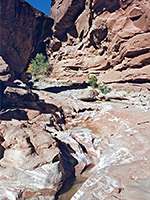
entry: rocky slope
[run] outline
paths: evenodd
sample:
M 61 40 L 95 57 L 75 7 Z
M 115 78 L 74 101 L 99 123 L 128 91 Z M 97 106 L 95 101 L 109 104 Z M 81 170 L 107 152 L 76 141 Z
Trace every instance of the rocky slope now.
M 149 186 L 150 180 L 149 157 L 150 145 L 149 129 L 150 131 L 150 93 L 146 92 L 138 92 L 112 91 L 109 95 L 104 95 L 105 99 L 110 98 L 108 103 L 101 101 L 102 94 L 96 91 L 91 88 L 73 89 L 69 86 L 65 89 L 60 86 L 59 92 L 49 92 L 53 88 L 48 86 L 43 90 L 33 90 L 31 94 L 21 87 L 9 87 L 4 90 L 3 104 L 6 105 L 0 113 L 0 199 L 6 198 L 10 200 L 20 199 L 24 200 L 53 199 L 57 199 L 59 190 L 68 178 L 70 180 L 68 185 L 72 185 L 75 177 L 86 177 L 87 181 L 83 185 L 72 198 L 74 200 L 91 198 L 92 199 L 116 199 L 135 200 L 140 199 L 147 200 L 150 194 Z M 90 98 L 98 100 L 94 103 L 86 102 Z M 66 196 L 65 200 L 71 199 Z M 84 101 L 78 100 L 83 99 Z
M 41 12 L 35 9 L 29 4 L 23 0 L 12 0 L 4 1 L 6 0 L 1 0 L 0 7 L 1 12 L 0 13 L 1 24 L 0 25 L 0 39 L 1 37 L 0 54 L 6 63 L 10 66 L 10 70 L 12 79 L 18 78 L 22 78 L 21 76 L 27 67 L 28 62 L 35 56 L 38 51 L 44 51 L 44 39 L 52 35 L 52 31 L 51 28 L 53 24 L 53 20 L 48 17 Z
M 150 6 L 150 2 L 146 0 L 141 1 L 139 0 L 125 0 L 127 1 L 119 0 L 108 1 L 98 0 L 85 0 L 81 1 L 71 0 L 57 0 L 52 1 L 51 16 L 54 20 L 54 32 L 53 39 L 48 50 L 50 57 L 50 61 L 54 66 L 53 77 L 60 79 L 76 78 L 76 80 L 81 80 L 86 79 L 88 73 L 97 75 L 100 81 L 107 83 L 120 83 L 129 82 L 144 83 L 150 81 Z
M 63 187 L 69 181 L 69 187 L 73 185 L 76 178 L 81 178 L 85 181 L 78 191 L 70 191 L 70 197 L 64 195 L 64 200 L 85 200 L 89 199 L 96 200 L 148 200 L 150 196 L 150 138 L 149 134 L 150 126 L 150 62 L 149 58 L 150 46 L 149 24 L 150 16 L 150 2 L 145 0 L 108 1 L 98 0 L 52 0 L 51 16 L 54 20 L 53 35 L 46 53 L 50 56 L 50 61 L 54 68 L 51 77 L 60 80 L 82 82 L 87 79 L 87 73 L 96 74 L 100 81 L 114 84 L 111 91 L 105 95 L 99 90 L 88 87 L 87 83 L 68 85 L 53 85 L 47 82 L 37 82 L 32 89 L 19 81 L 13 82 L 16 78 L 22 78 L 27 64 L 30 59 L 43 45 L 44 39 L 52 34 L 51 28 L 53 20 L 45 16 L 40 12 L 34 9 L 22 0 L 8 1 L 1 0 L 2 12 L 1 11 L 2 25 L 1 31 L 2 39 L 2 45 L 0 61 L 0 200 L 6 199 L 11 200 L 62 200 L 60 194 L 64 192 Z M 113 83 L 124 83 L 118 86 Z

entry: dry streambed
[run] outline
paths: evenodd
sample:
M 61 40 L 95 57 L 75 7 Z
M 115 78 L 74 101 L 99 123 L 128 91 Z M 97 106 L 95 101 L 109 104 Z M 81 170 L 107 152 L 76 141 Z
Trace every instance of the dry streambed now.
M 59 190 L 69 178 L 70 184 L 74 182 L 75 177 L 81 178 L 80 185 L 85 181 L 79 190 L 78 188 L 70 190 L 71 195 L 67 197 L 72 200 L 97 199 L 106 199 L 147 200 L 150 195 L 150 170 L 149 165 L 150 159 L 149 155 L 150 149 L 150 113 L 148 99 L 146 105 L 138 104 L 124 102 L 89 102 L 78 100 L 85 92 L 80 90 L 80 96 L 77 91 L 72 90 L 56 94 L 44 91 L 32 91 L 38 95 L 30 96 L 21 90 L 11 90 L 11 88 L 7 88 L 5 95 L 6 100 L 14 97 L 13 102 L 17 108 L 12 107 L 6 109 L 1 112 L 0 132 L 0 146 L 1 150 L 0 169 L 0 199 L 6 198 L 11 200 L 16 199 L 55 199 Z M 26 117 L 22 119 L 17 117 L 23 116 L 23 112 Z M 58 199 L 64 199 L 61 195 Z

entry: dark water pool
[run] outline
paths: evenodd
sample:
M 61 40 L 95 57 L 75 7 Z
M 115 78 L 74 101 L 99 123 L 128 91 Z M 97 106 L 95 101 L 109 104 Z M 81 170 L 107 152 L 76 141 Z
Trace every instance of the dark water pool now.
M 70 200 L 72 196 L 76 193 L 81 186 L 87 179 L 87 177 L 83 177 L 79 176 L 81 177 L 76 177 L 76 179 L 74 180 L 68 180 L 65 184 L 60 193 L 62 193 L 58 196 L 58 200 Z

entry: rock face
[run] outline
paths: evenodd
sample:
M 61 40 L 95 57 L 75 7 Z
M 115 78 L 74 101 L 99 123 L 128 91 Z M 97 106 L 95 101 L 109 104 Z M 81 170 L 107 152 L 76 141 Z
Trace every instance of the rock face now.
M 5 62 L 1 56 L 0 57 L 0 80 L 4 82 L 6 82 L 10 80 L 11 79 L 11 75 L 10 68 L 6 62 Z
M 44 46 L 44 39 L 52 34 L 51 28 L 53 24 L 53 20 L 48 17 L 41 12 L 35 9 L 29 4 L 23 0 L 9 0 L 6 2 L 5 0 L 1 0 L 0 8 L 1 12 L 0 14 L 1 24 L 0 32 L 1 42 L 0 54 L 9 66 L 14 75 L 13 79 L 14 78 L 21 78 L 21 74 L 22 74 L 31 58 L 39 51 L 41 51 Z
M 95 150 L 95 152 L 88 152 L 93 154 L 96 153 L 99 158 L 99 162 L 96 167 L 92 171 L 93 173 L 81 187 L 77 193 L 70 200 L 84 200 L 88 199 L 97 200 L 106 200 L 110 199 L 113 200 L 118 199 L 131 200 L 145 200 L 149 199 L 150 195 L 150 180 L 149 153 L 148 155 L 150 140 L 149 134 L 150 120 L 149 122 L 150 111 L 145 112 L 143 109 L 132 106 L 125 108 L 123 104 L 107 104 L 102 104 L 103 108 L 100 112 L 93 116 L 92 120 L 88 119 L 84 124 L 85 127 L 90 129 L 94 135 L 91 143 L 89 135 L 88 133 L 87 139 L 83 138 L 83 134 L 76 136 L 80 141 L 87 149 L 92 150 L 92 146 Z M 90 146 L 90 149 L 87 147 Z
M 67 104 L 67 108 L 63 101 L 64 99 L 59 96 L 54 96 L 48 92 L 42 92 L 38 91 L 29 93 L 28 91 L 22 88 L 16 88 L 8 86 L 4 91 L 3 97 L 2 99 L 3 109 L 0 113 L 0 199 L 6 198 L 10 200 L 17 199 L 25 199 L 32 198 L 39 199 L 37 197 L 53 199 L 65 181 L 70 178 L 74 179 L 75 175 L 79 175 L 82 171 L 90 162 L 87 153 L 77 141 L 63 132 L 68 114 L 64 112 L 65 108 L 68 109 L 69 105 L 69 101 Z M 75 106 L 71 101 L 70 113 L 75 110 Z M 76 109 L 81 109 L 80 104 L 74 100 L 71 100 L 78 105 Z M 86 110 L 86 106 L 83 105 L 83 109 Z
M 3 108 L 0 112 L 0 199 L 41 199 L 57 199 L 58 192 L 67 179 L 71 185 L 73 179 L 77 176 L 86 176 L 87 180 L 76 194 L 71 198 L 74 199 L 104 199 L 123 198 L 127 200 L 135 199 L 136 200 L 142 196 L 144 200 L 149 196 L 149 189 L 145 192 L 146 188 L 149 187 L 150 177 L 149 163 L 150 139 L 149 135 L 150 125 L 149 117 L 150 115 L 150 94 L 147 92 L 128 93 L 128 91 L 115 91 L 103 96 L 95 90 L 89 88 L 75 89 L 71 88 L 66 89 L 59 87 L 63 91 L 58 90 L 58 93 L 49 93 L 48 88 L 42 91 L 38 90 L 27 91 L 24 88 L 7 86 L 4 90 L 2 101 Z M 109 103 L 87 102 L 95 99 L 108 99 Z M 119 102 L 113 103 L 113 100 L 119 100 Z M 91 169 L 94 165 L 96 167 Z
M 81 80 L 86 80 L 86 73 L 95 74 L 99 76 L 99 80 L 106 83 L 135 82 L 139 83 L 144 82 L 150 82 L 150 32 L 149 34 L 150 27 L 150 2 L 145 0 L 142 1 L 138 0 L 129 0 L 125 1 L 121 0 L 108 1 L 98 0 L 92 0 L 80 1 L 80 3 L 72 0 L 68 1 L 61 1 L 57 0 L 52 2 L 51 15 L 50 15 L 54 20 L 54 36 L 49 49 L 48 53 L 51 54 L 50 60 L 54 67 L 53 77 L 60 79 L 75 78 Z M 73 5 L 75 9 L 72 10 Z
M 22 75 L 30 58 L 38 51 L 44 39 L 51 34 L 52 20 L 46 17 L 41 13 L 35 10 L 28 4 L 21 0 L 7 1 L 1 0 L 2 11 L 1 16 L 3 21 L 1 30 L 2 40 L 2 45 L 0 61 L 0 188 L 0 199 L 16 200 L 14 199 L 31 200 L 47 199 L 51 200 L 59 199 L 60 190 L 67 180 L 71 186 L 75 177 L 81 177 L 87 180 L 77 192 L 68 199 L 75 200 L 114 200 L 118 199 L 131 200 L 149 200 L 150 194 L 150 84 L 145 82 L 150 82 L 150 2 L 145 0 L 80 0 L 52 0 L 51 16 L 54 18 L 53 37 L 46 52 L 51 55 L 50 61 L 54 66 L 53 77 L 59 79 L 69 79 L 83 82 L 87 77 L 87 73 L 96 74 L 100 80 L 106 83 L 122 83 L 124 87 L 122 91 L 112 87 L 109 93 L 87 87 L 86 83 L 61 86 L 50 86 L 45 82 L 40 82 L 31 89 L 20 81 L 21 85 L 7 83 Z M 145 83 L 141 91 L 139 84 L 131 84 L 134 83 Z
M 62 0 L 64 1 L 58 0 L 59 1 L 52 0 L 53 10 L 52 8 L 50 16 L 55 19 L 56 26 L 55 27 L 55 31 L 54 35 L 62 41 L 63 41 L 67 40 L 67 33 L 73 34 L 75 37 L 76 33 L 75 30 L 74 23 L 79 15 L 81 14 L 84 9 L 85 5 L 85 0 L 77 1 L 79 0 Z

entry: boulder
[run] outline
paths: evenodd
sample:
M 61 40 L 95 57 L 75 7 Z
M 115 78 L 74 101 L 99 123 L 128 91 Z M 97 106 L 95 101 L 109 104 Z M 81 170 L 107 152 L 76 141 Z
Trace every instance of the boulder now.
M 80 94 L 78 98 L 79 100 L 88 101 L 92 101 L 96 100 L 99 93 L 98 90 L 90 88 L 86 89 L 80 92 Z
M 11 77 L 12 79 L 12 74 L 11 74 L 9 65 L 5 62 L 1 56 L 0 57 L 0 81 L 5 82 L 5 83 L 9 81 L 10 81 Z

